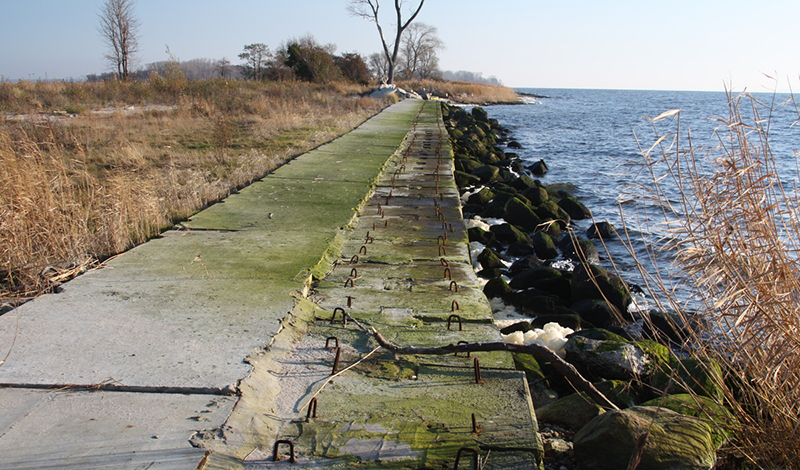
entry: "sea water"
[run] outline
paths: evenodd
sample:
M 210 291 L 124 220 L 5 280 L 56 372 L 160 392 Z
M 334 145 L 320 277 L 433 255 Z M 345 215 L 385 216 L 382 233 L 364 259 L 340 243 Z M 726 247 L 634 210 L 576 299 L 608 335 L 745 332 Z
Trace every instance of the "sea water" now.
M 521 88 L 516 91 L 528 94 L 524 105 L 507 105 L 486 107 L 490 116 L 511 130 L 513 139 L 518 141 L 524 148 L 515 150 L 527 164 L 543 159 L 550 170 L 541 180 L 544 185 L 562 187 L 588 205 L 597 221 L 607 220 L 619 229 L 626 225 L 633 241 L 632 248 L 648 272 L 655 272 L 655 268 L 648 259 L 647 253 L 659 245 L 667 235 L 653 207 L 648 207 L 643 199 L 635 197 L 637 184 L 647 184 L 647 179 L 637 175 L 636 162 L 642 162 L 642 152 L 654 144 L 657 136 L 677 131 L 678 119 L 663 119 L 654 125 L 649 119 L 671 110 L 680 109 L 680 128 L 684 138 L 690 131 L 694 148 L 702 157 L 720 144 L 712 132 L 729 116 L 728 95 L 722 92 L 656 91 Z M 797 152 L 800 148 L 800 128 L 794 126 L 799 114 L 788 94 L 755 93 L 755 97 L 765 105 L 758 110 L 763 118 L 770 117 L 769 138 L 781 178 L 787 188 L 792 189 L 797 181 Z M 599 246 L 603 265 L 610 268 L 612 259 L 626 281 L 637 284 L 643 281 L 630 253 L 623 243 L 617 240 L 606 242 L 607 251 Z M 668 197 L 674 202 L 679 199 L 678 187 L 665 178 L 663 182 Z M 675 294 L 683 301 L 689 301 L 693 291 L 690 285 L 679 285 Z M 581 221 L 576 224 L 577 233 L 582 236 L 592 221 Z M 745 103 L 743 114 L 752 114 Z

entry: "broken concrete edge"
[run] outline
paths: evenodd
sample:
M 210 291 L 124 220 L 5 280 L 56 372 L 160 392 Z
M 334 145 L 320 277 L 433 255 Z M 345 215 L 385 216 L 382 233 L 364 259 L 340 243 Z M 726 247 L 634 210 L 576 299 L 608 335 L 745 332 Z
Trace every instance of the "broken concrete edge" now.
M 206 454 L 198 465 L 197 469 L 242 469 L 247 456 L 255 450 L 268 448 L 284 421 L 270 413 L 275 407 L 275 399 L 279 396 L 280 384 L 276 373 L 280 371 L 280 359 L 291 354 L 297 343 L 315 319 L 319 308 L 307 298 L 314 285 L 332 271 L 335 263 L 342 256 L 342 248 L 346 240 L 344 233 L 354 228 L 361 212 L 374 194 L 378 182 L 408 147 L 411 130 L 410 128 L 398 147 L 387 159 L 375 177 L 370 181 L 369 188 L 353 210 L 353 215 L 348 222 L 335 233 L 318 263 L 314 266 L 297 274 L 294 279 L 303 283 L 303 289 L 293 294 L 295 305 L 280 322 L 282 326 L 265 347 L 252 352 L 245 360 L 252 368 L 248 376 L 238 382 L 236 388 L 239 398 L 222 428 L 208 432 L 199 431 L 189 440 L 193 446 L 207 449 Z M 419 116 L 416 112 L 410 124 Z M 232 426 L 233 422 L 240 423 L 239 427 Z M 262 396 L 270 396 L 266 403 Z M 265 394 L 269 389 L 275 392 Z M 252 390 L 259 393 L 247 393 Z M 237 432 L 237 428 L 245 431 Z

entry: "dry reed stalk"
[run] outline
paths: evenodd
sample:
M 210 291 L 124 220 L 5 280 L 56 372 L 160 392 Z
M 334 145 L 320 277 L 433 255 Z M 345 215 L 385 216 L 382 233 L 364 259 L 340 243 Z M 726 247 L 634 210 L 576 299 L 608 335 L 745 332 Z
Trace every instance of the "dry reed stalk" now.
M 679 111 L 667 112 L 652 121 L 675 119 L 676 131 L 659 137 L 654 145 L 643 151 L 647 196 L 660 207 L 670 238 L 661 248 L 673 256 L 687 282 L 694 285 L 700 308 L 696 313 L 689 312 L 673 295 L 671 281 L 661 276 L 670 269 L 663 269 L 663 251 L 650 251 L 651 262 L 660 272 L 651 274 L 639 263 L 646 286 L 661 310 L 677 312 L 681 323 L 692 326 L 684 349 L 693 357 L 714 360 L 721 365 L 724 377 L 717 381 L 723 395 L 717 400 L 737 417 L 730 430 L 737 436 L 729 443 L 730 450 L 745 456 L 757 468 L 791 468 L 800 464 L 800 435 L 800 259 L 800 207 L 795 196 L 787 193 L 778 174 L 776 160 L 769 146 L 769 120 L 761 117 L 761 110 L 772 108 L 747 95 L 729 96 L 729 117 L 720 120 L 716 133 L 719 145 L 704 158 L 692 144 L 691 135 L 684 143 Z M 667 180 L 680 189 L 680 201 L 671 202 L 664 184 Z M 749 116 L 742 112 L 743 104 L 749 104 Z M 637 258 L 629 238 L 629 252 Z M 683 388 L 690 391 L 692 384 L 684 383 Z
M 217 80 L 196 82 L 159 80 L 152 83 L 0 83 L 0 109 L 18 112 L 47 110 L 51 113 L 7 118 L 0 122 L 0 176 L 4 184 L 0 190 L 0 300 L 12 304 L 46 291 L 90 259 L 102 260 L 144 241 L 201 208 L 266 175 L 288 159 L 352 129 L 385 106 L 382 102 L 341 94 L 364 89 L 340 84 L 322 86 L 294 82 L 274 83 L 228 82 Z M 117 106 L 113 112 L 85 112 L 72 119 L 56 112 L 78 99 L 85 108 L 99 108 L 111 102 Z

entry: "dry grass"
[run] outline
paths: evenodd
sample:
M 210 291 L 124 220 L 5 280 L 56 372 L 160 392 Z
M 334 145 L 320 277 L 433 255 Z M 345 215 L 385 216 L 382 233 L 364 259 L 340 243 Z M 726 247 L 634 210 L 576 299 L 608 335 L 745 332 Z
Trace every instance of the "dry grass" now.
M 675 256 L 676 262 L 686 280 L 695 287 L 701 306 L 698 312 L 690 313 L 672 296 L 670 282 L 651 272 L 642 272 L 652 296 L 661 300 L 661 309 L 678 312 L 684 325 L 694 325 L 685 350 L 692 356 L 717 360 L 724 372 L 722 403 L 735 414 L 738 424 L 732 429 L 736 436 L 728 445 L 728 452 L 743 456 L 745 468 L 797 468 L 800 464 L 800 264 L 800 212 L 796 193 L 790 194 L 778 175 L 776 160 L 769 146 L 768 134 L 769 120 L 761 117 L 773 109 L 752 96 L 729 96 L 729 117 L 720 120 L 717 132 L 720 146 L 706 153 L 693 147 L 690 137 L 680 126 L 680 112 L 666 113 L 655 120 L 673 119 L 676 130 L 659 138 L 652 147 L 644 151 L 648 196 L 664 209 L 664 219 L 670 229 L 671 241 L 663 248 Z M 678 201 L 670 201 L 665 186 L 679 187 L 683 197 Z M 652 252 L 653 264 L 663 263 L 663 252 Z
M 206 205 L 258 179 L 288 159 L 352 129 L 384 107 L 385 103 L 353 95 L 366 90 L 345 84 L 315 85 L 292 82 L 262 83 L 217 80 L 189 82 L 179 77 L 169 80 L 155 78 L 149 82 L 57 83 L 0 83 L 0 107 L 7 115 L 0 122 L 0 179 L 0 300 L 11 304 L 47 290 L 70 273 L 82 271 L 95 260 L 101 260 L 135 246 Z M 81 113 L 73 117 L 63 113 L 70 108 Z
M 450 81 L 418 80 L 412 81 L 403 81 L 398 83 L 399 87 L 408 89 L 419 90 L 436 91 L 442 93 L 447 93 L 450 99 L 458 103 L 487 105 L 489 104 L 520 103 L 520 98 L 514 90 L 508 87 L 477 83 Z

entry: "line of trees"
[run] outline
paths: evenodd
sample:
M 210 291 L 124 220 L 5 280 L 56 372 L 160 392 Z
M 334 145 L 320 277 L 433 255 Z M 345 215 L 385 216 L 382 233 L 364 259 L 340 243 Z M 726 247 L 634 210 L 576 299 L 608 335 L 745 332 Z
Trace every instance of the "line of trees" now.
M 225 59 L 218 61 L 197 58 L 189 63 L 179 63 L 171 57 L 169 61 L 149 64 L 145 69 L 134 71 L 138 49 L 138 32 L 140 24 L 134 13 L 134 0 L 106 0 L 98 13 L 99 22 L 98 31 L 106 44 L 108 53 L 104 57 L 114 73 L 86 76 L 90 81 L 115 77 L 123 80 L 145 78 L 154 73 L 164 74 L 167 69 L 179 65 L 182 73 L 189 79 L 209 78 L 213 76 L 232 78 L 240 77 L 252 80 L 278 80 L 295 79 L 318 83 L 337 81 L 347 81 L 366 84 L 373 78 L 392 84 L 396 77 L 407 79 L 422 79 L 441 78 L 437 54 L 445 45 L 438 37 L 436 28 L 423 23 L 413 23 L 425 2 L 420 0 L 407 19 L 403 19 L 404 0 L 394 0 L 396 18 L 394 41 L 387 43 L 379 18 L 380 0 L 350 0 L 349 11 L 376 24 L 381 40 L 383 52 L 370 55 L 368 64 L 360 54 L 354 52 L 335 55 L 336 46 L 332 44 L 320 44 L 310 35 L 285 41 L 273 54 L 264 43 L 255 43 L 244 46 L 243 52 L 238 55 L 242 62 L 238 67 Z

